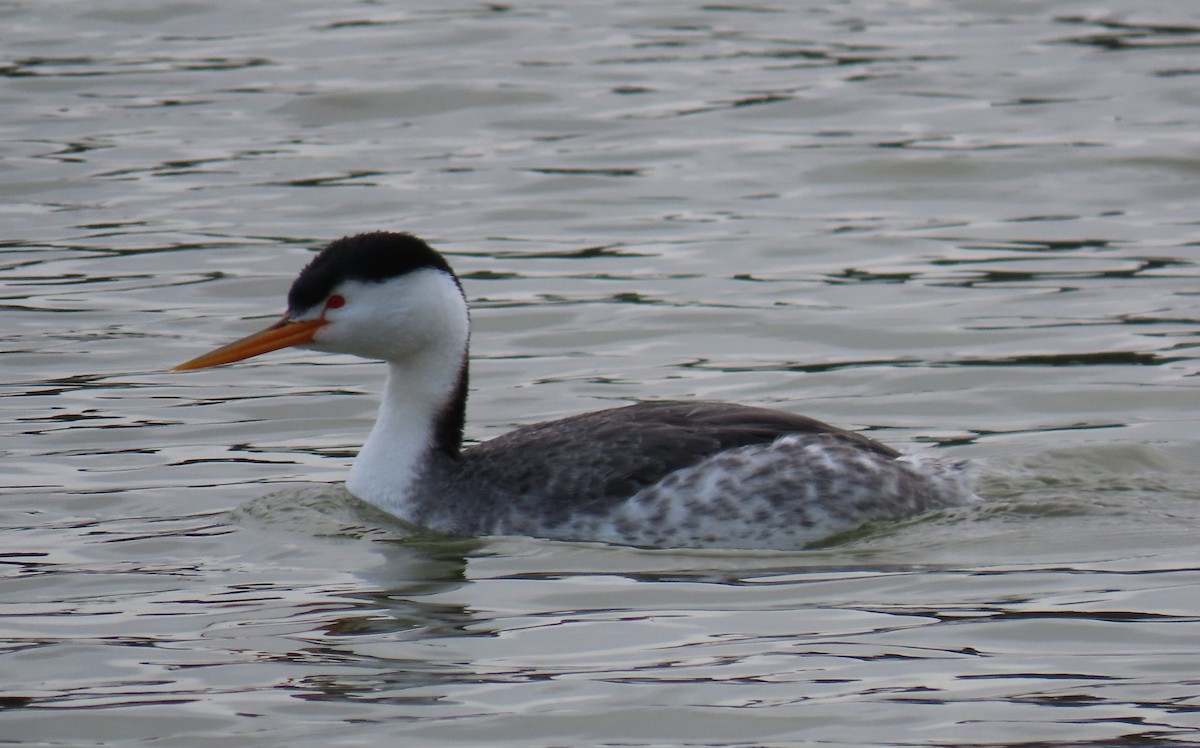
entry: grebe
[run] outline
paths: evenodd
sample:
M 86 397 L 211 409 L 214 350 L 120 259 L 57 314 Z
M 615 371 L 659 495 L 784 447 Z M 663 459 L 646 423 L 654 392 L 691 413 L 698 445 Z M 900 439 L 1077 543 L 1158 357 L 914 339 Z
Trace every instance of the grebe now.
M 469 309 L 459 280 L 443 256 L 410 234 L 375 232 L 334 240 L 303 269 L 289 291 L 287 313 L 271 327 L 175 367 L 176 371 L 216 366 L 290 346 L 383 360 L 389 366 L 378 417 L 345 482 L 352 494 L 407 522 L 433 531 L 461 535 L 513 535 L 655 547 L 798 549 L 871 521 L 898 519 L 974 498 L 960 463 L 907 455 L 859 434 L 783 411 L 713 402 L 644 402 L 526 426 L 464 450 L 462 446 L 468 375 Z

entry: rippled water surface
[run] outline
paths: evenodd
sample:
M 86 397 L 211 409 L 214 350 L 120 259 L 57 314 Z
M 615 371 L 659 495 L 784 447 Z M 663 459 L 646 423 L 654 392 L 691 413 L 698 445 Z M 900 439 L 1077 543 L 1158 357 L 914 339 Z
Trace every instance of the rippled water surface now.
M 30 745 L 850 745 L 1163 745 L 1200 743 L 1200 462 L 1197 458 L 1200 140 L 1200 8 L 1177 1 L 649 3 L 173 2 L 22 0 L 0 4 L 0 262 L 4 427 L 0 435 L 0 742 Z M 229 368 L 172 376 L 165 369 L 274 318 L 293 274 L 324 241 L 365 229 L 409 229 L 450 254 L 475 309 L 470 438 L 482 440 L 524 423 L 643 398 L 713 398 L 776 406 L 863 430 L 890 443 L 972 459 L 983 503 L 879 528 L 803 553 L 680 553 L 518 539 L 415 540 L 347 496 L 339 484 L 373 417 L 381 366 L 344 357 L 285 351 Z

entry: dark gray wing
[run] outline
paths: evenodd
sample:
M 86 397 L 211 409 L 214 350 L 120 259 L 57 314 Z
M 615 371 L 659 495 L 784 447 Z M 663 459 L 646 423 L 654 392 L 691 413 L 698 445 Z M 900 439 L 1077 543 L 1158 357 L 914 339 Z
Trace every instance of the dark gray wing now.
M 603 513 L 616 503 L 661 480 L 670 473 L 695 464 L 722 451 L 750 445 L 768 443 L 788 434 L 832 434 L 866 450 L 891 458 L 900 453 L 864 436 L 805 417 L 775 410 L 723 403 L 653 402 L 593 412 L 520 428 L 464 451 L 460 477 L 475 485 L 490 485 L 511 509 L 515 502 L 553 522 L 579 512 Z

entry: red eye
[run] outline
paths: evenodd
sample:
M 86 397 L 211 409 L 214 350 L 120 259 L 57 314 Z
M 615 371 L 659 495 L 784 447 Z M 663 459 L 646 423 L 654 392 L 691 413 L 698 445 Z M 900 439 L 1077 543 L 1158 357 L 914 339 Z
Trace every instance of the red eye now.
M 339 295 L 333 295 L 328 298 L 325 305 L 325 309 L 335 309 L 343 307 L 345 304 L 345 300 L 343 296 Z

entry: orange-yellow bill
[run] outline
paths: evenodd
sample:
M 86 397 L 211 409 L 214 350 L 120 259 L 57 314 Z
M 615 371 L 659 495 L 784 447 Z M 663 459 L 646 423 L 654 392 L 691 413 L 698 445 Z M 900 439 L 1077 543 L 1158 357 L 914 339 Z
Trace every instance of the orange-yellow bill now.
M 171 371 L 179 371 L 205 368 L 238 361 L 264 353 L 291 346 L 299 345 L 311 340 L 316 330 L 326 322 L 322 319 L 292 320 L 286 316 L 280 321 L 269 327 L 176 366 Z

